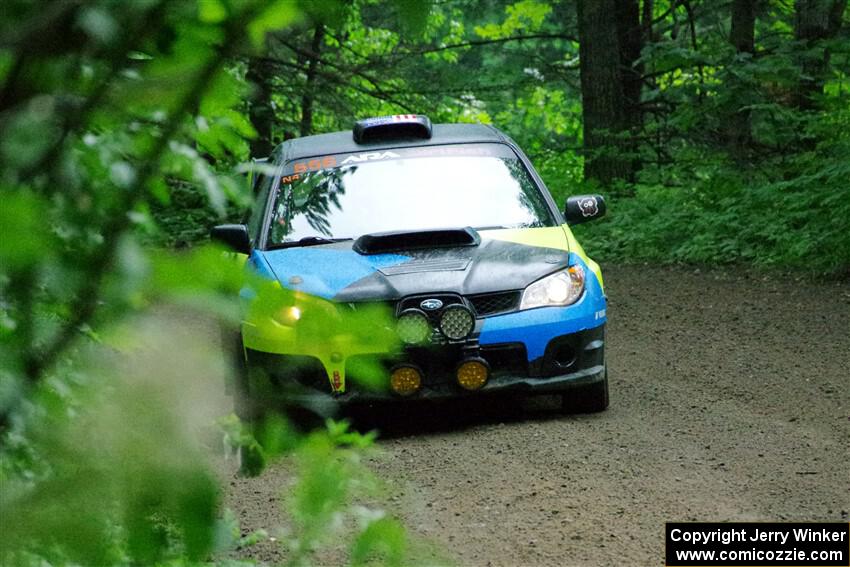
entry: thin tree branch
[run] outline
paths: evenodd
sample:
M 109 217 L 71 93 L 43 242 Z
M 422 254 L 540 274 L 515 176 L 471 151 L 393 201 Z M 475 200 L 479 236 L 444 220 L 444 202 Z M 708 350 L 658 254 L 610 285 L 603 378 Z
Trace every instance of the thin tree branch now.
M 395 105 L 409 113 L 415 113 L 416 111 L 406 103 L 400 101 L 393 98 L 386 91 L 377 89 L 368 89 L 353 83 L 324 69 L 316 69 L 317 75 L 336 84 L 344 86 L 366 95 Z M 305 71 L 304 67 L 295 63 L 271 57 L 259 57 L 258 59 L 272 64 L 294 69 L 301 71 Z M 340 67 L 332 64 L 331 63 L 330 67 Z M 321 61 L 326 64 L 326 59 Z
M 488 45 L 500 44 L 509 42 L 534 40 L 539 39 L 562 39 L 577 42 L 577 38 L 568 34 L 558 33 L 538 33 L 536 34 L 521 35 L 492 39 L 472 40 L 441 46 L 406 52 L 405 55 L 419 55 L 460 48 Z
M 121 235 L 126 229 L 126 215 L 145 193 L 145 188 L 148 182 L 158 170 L 160 160 L 168 145 L 182 124 L 186 114 L 193 111 L 223 62 L 234 53 L 241 41 L 245 25 L 252 16 L 254 10 L 248 10 L 228 25 L 221 46 L 200 70 L 190 88 L 176 106 L 160 135 L 143 160 L 135 181 L 124 193 L 120 205 L 111 216 L 112 220 L 103 231 L 104 245 L 92 259 L 93 263 L 85 284 L 70 307 L 71 318 L 44 348 L 30 351 L 25 358 L 25 370 L 28 381 L 36 383 L 46 371 L 53 366 L 58 358 L 70 345 L 76 337 L 80 326 L 91 320 L 97 309 L 102 284 L 114 259 Z
M 383 87 L 377 79 L 361 71 L 347 67 L 344 65 L 329 61 L 320 57 L 320 55 L 310 50 L 303 49 L 279 38 L 280 43 L 295 53 L 314 61 L 319 65 L 332 68 L 345 73 L 350 73 L 363 79 L 373 86 L 374 92 L 367 92 L 365 93 L 380 98 L 383 96 Z M 410 112 L 415 111 L 405 105 L 401 107 Z
M 53 144 L 47 149 L 39 160 L 22 172 L 21 180 L 25 180 L 42 172 L 49 164 L 54 164 L 67 139 L 72 133 L 86 124 L 90 114 L 102 101 L 106 95 L 112 82 L 124 68 L 126 61 L 124 56 L 136 46 L 146 37 L 151 28 L 150 24 L 161 18 L 165 8 L 170 0 L 160 0 L 145 16 L 133 30 L 124 36 L 124 41 L 114 50 L 110 60 L 110 67 L 106 74 L 85 100 L 81 107 L 64 113 L 64 119 L 60 134 Z

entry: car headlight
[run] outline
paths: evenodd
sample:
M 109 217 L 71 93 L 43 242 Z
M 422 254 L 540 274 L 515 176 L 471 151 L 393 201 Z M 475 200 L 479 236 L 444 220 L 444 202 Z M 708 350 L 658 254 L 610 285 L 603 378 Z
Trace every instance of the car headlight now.
M 524 290 L 521 301 L 520 309 L 528 309 L 547 306 L 562 306 L 569 305 L 578 300 L 584 289 L 585 276 L 584 269 L 579 265 L 574 265 L 565 270 L 548 276 L 531 284 Z

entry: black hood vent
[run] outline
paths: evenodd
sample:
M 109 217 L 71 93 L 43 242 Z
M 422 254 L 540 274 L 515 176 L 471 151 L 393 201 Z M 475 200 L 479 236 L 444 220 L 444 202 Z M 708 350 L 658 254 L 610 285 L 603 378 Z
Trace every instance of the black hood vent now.
M 480 237 L 476 231 L 468 227 L 455 229 L 439 229 L 415 231 L 400 231 L 368 234 L 360 237 L 355 241 L 352 248 L 360 254 L 367 255 L 409 250 L 477 246 L 480 242 Z
M 397 265 L 378 268 L 379 272 L 386 276 L 414 273 L 443 272 L 446 271 L 462 271 L 466 269 L 472 261 L 468 259 L 454 260 L 438 259 L 431 260 L 411 261 Z

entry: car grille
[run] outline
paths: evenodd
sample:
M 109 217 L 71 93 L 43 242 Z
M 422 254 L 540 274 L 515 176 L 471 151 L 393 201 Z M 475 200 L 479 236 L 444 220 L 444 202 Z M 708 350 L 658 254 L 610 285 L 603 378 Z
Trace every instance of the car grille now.
M 502 292 L 479 294 L 466 296 L 466 302 L 459 296 L 452 294 L 434 294 L 420 295 L 407 297 L 398 302 L 396 312 L 400 313 L 406 309 L 412 308 L 421 309 L 420 304 L 422 300 L 431 298 L 438 299 L 443 302 L 443 306 L 438 310 L 425 312 L 433 322 L 437 321 L 439 313 L 448 305 L 460 303 L 466 303 L 472 307 L 477 317 L 484 317 L 516 311 L 519 307 L 521 291 L 508 291 Z
M 460 296 L 453 294 L 430 294 L 411 296 L 406 297 L 400 301 L 397 307 L 397 314 L 407 309 L 413 308 L 422 310 L 421 301 L 428 299 L 437 299 L 441 301 L 443 305 L 440 309 L 425 312 L 432 320 L 436 321 L 439 313 L 446 307 L 453 304 L 464 303 Z
M 430 344 L 435 345 L 443 345 L 448 344 L 448 339 L 441 333 L 439 329 L 435 327 L 432 332 L 430 339 Z
M 520 291 L 511 291 L 507 292 L 503 292 L 483 294 L 467 296 L 479 317 L 483 317 L 513 311 L 517 309 L 520 301 Z

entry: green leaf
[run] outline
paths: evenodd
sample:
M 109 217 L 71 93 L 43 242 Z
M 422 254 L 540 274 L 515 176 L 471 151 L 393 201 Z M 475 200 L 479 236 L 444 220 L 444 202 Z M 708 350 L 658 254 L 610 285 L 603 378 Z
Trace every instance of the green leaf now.
M 427 20 L 433 4 L 433 0 L 396 0 L 403 24 L 411 34 L 420 34 L 425 28 Z
M 253 45 L 257 48 L 261 47 L 267 33 L 279 30 L 295 22 L 300 15 L 296 2 L 292 0 L 272 0 L 248 26 L 248 32 Z
M 228 15 L 228 10 L 224 3 L 220 0 L 199 0 L 198 7 L 198 16 L 200 20 L 205 23 L 217 24 L 225 21 Z
M 2 226 L 2 245 L 0 245 L 0 265 L 7 269 L 20 269 L 44 261 L 45 257 L 53 253 L 53 236 L 50 225 L 44 222 L 50 218 L 47 203 L 41 198 L 27 191 L 15 191 L 10 188 L 3 188 L 0 192 L 0 226 Z
M 351 555 L 351 562 L 353 567 L 365 567 L 369 565 L 380 565 L 388 567 L 402 566 L 406 564 L 406 553 L 407 545 L 405 528 L 397 520 L 389 518 L 381 518 L 370 523 L 358 536 L 352 548 Z

